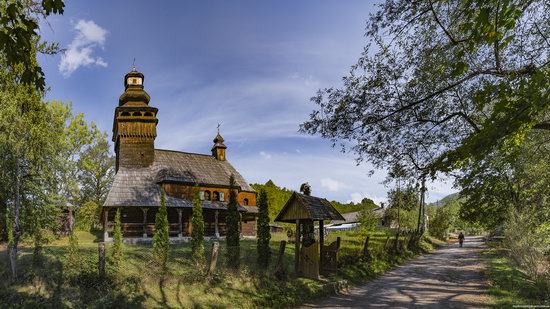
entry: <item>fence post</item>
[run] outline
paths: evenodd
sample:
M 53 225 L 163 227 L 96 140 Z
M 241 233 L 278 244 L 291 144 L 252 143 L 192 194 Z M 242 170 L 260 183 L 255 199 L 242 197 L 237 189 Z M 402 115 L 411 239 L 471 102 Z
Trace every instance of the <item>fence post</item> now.
M 105 275 L 105 243 L 103 242 L 99 242 L 98 247 L 99 260 L 98 265 L 99 276 L 102 277 L 106 276 Z
M 396 235 L 394 243 L 394 249 L 397 253 L 399 238 L 400 235 L 398 231 L 396 234 Z
M 216 269 L 218 256 L 219 250 L 219 242 L 215 241 L 212 245 L 212 252 L 211 256 L 209 269 L 208 272 L 208 276 L 210 276 L 214 273 Z
M 363 255 L 364 257 L 368 257 L 369 255 L 368 247 L 370 238 L 370 236 L 369 234 L 366 238 L 364 245 L 363 251 Z
M 278 254 L 277 262 L 274 275 L 280 280 L 284 278 L 286 275 L 284 264 L 284 254 L 286 246 L 286 241 L 282 240 L 280 243 Z

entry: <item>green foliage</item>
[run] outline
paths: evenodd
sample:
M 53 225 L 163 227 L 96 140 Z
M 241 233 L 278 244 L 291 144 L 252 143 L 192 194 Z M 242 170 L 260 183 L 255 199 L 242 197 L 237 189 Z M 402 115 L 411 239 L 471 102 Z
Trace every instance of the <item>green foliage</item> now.
M 376 229 L 381 218 L 370 209 L 362 209 L 359 215 L 360 228 L 363 234 L 368 234 Z
M 388 191 L 388 206 L 385 211 L 384 218 L 385 222 L 395 225 L 401 229 L 413 230 L 417 228 L 418 222 L 419 192 L 419 188 L 408 185 L 407 187 L 398 189 L 392 189 Z
M 39 34 L 39 17 L 44 18 L 51 14 L 63 14 L 65 5 L 62 0 L 28 1 L 23 1 L 9 0 L 0 2 L 0 27 L 2 30 L 0 33 L 0 54 L 4 58 L 8 67 L 12 69 L 18 65 L 22 68 L 18 74 L 22 83 L 32 85 L 42 92 L 45 88 L 45 79 L 44 74 L 41 68 L 35 60 L 37 51 L 48 54 L 52 54 L 58 52 L 58 48 L 57 44 L 37 43 L 40 39 Z
M 455 223 L 458 218 L 458 212 L 459 208 L 458 203 L 454 202 L 443 206 L 436 207 L 432 207 L 428 212 L 434 214 L 429 216 L 430 218 L 429 233 L 434 236 L 438 238 L 442 239 L 448 236 L 452 229 L 455 225 Z
M 516 147 L 536 129 L 548 129 L 547 112 L 549 107 L 550 67 L 548 63 L 548 45 L 550 12 L 547 1 L 477 0 L 423 1 L 387 0 L 380 3 L 378 11 L 369 16 L 366 28 L 367 46 L 348 76 L 343 78 L 344 87 L 322 89 L 311 99 L 317 107 L 310 115 L 310 120 L 302 124 L 301 131 L 309 134 L 318 135 L 337 143 L 356 153 L 358 160 L 372 163 L 375 168 L 389 168 L 401 162 L 408 177 L 416 177 L 426 173 L 435 177 L 438 172 L 449 172 L 483 160 L 493 151 L 507 151 Z
M 550 219 L 550 180 L 550 147 L 547 134 L 540 132 L 529 135 L 525 141 L 516 149 L 503 154 L 496 152 L 488 156 L 481 162 L 475 163 L 463 169 L 462 175 L 457 182 L 462 187 L 461 196 L 463 200 L 461 211 L 461 217 L 466 220 L 480 224 L 489 229 L 494 229 L 502 225 L 506 222 L 511 211 L 521 212 L 525 207 L 536 209 L 537 226 L 546 222 Z
M 166 269 L 166 263 L 168 258 L 169 250 L 169 228 L 168 217 L 165 199 L 165 193 L 163 187 L 160 188 L 161 194 L 161 198 L 159 210 L 157 211 L 155 221 L 155 233 L 153 238 L 154 258 L 158 262 L 162 269 Z
M 335 208 L 337 210 L 341 213 L 346 213 L 366 210 L 370 210 L 374 209 L 378 207 L 379 206 L 374 203 L 374 201 L 368 198 L 363 198 L 360 202 L 356 204 L 357 203 L 351 202 L 346 204 L 335 201 L 331 201 L 331 203 Z
M 240 265 L 240 234 L 239 229 L 240 215 L 238 211 L 237 204 L 237 196 L 234 177 L 232 174 L 229 180 L 229 200 L 227 208 L 228 208 L 226 219 L 227 232 L 226 241 L 227 248 L 226 253 L 226 262 L 228 266 L 233 268 L 238 269 Z
M 118 207 L 115 214 L 113 234 L 113 242 L 111 260 L 112 263 L 115 268 L 118 268 L 121 263 L 123 259 L 123 237 L 121 225 L 121 211 Z
M 261 267 L 266 268 L 269 266 L 271 255 L 269 244 L 271 237 L 269 223 L 269 202 L 267 194 L 265 190 L 261 190 L 259 194 L 258 205 L 259 215 L 257 225 L 257 243 L 258 265 Z
M 194 202 L 192 222 L 192 231 L 191 235 L 192 239 L 192 257 L 195 262 L 196 266 L 202 266 L 205 264 L 204 231 L 204 220 L 198 188 L 198 185 L 195 186 Z
M 108 143 L 106 134 L 101 134 L 97 133 L 93 137 L 88 147 L 79 155 L 78 168 L 80 172 L 78 176 L 81 188 L 80 197 L 80 201 L 92 201 L 99 205 L 103 204 L 114 177 L 114 172 L 115 158 L 110 152 L 110 148 Z
M 292 191 L 283 187 L 281 188 L 274 184 L 272 180 L 268 180 L 265 184 L 252 184 L 251 186 L 258 192 L 265 190 L 268 197 L 269 211 L 269 216 L 272 221 L 281 210 L 284 205 L 288 200 L 292 194 Z
M 76 225 L 79 230 L 89 231 L 93 228 L 98 226 L 100 221 L 100 214 L 101 208 L 93 201 L 89 201 L 82 205 L 79 209 L 76 216 Z

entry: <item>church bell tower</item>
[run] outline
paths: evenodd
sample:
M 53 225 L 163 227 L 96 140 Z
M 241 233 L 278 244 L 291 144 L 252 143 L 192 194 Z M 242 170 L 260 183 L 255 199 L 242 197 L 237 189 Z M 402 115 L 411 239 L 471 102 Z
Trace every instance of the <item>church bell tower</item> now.
M 115 145 L 116 161 L 116 168 L 117 172 L 121 168 L 141 168 L 151 166 L 154 160 L 154 141 L 156 137 L 156 126 L 158 122 L 157 115 L 158 109 L 154 107 L 149 106 L 150 97 L 144 89 L 143 82 L 145 76 L 134 68 L 132 71 L 125 75 L 124 82 L 125 90 L 119 99 L 119 105 L 115 110 L 113 129 L 113 141 Z

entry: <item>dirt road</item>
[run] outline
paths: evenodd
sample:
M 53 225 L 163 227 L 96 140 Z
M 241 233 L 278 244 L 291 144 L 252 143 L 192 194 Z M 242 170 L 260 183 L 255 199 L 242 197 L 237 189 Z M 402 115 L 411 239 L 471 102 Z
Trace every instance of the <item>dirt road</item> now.
M 482 274 L 483 262 L 479 255 L 482 248 L 482 242 L 480 237 L 470 237 L 466 239 L 463 249 L 456 244 L 438 250 L 431 254 L 427 254 L 400 266 L 368 284 L 352 289 L 346 294 L 326 298 L 314 303 L 306 304 L 301 308 L 486 308 L 489 298 L 485 294 L 487 286 Z

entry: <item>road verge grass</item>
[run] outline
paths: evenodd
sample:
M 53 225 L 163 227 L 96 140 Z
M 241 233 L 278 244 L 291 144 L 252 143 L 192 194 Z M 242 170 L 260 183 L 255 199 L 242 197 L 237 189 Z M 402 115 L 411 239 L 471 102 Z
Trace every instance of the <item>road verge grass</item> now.
M 527 275 L 523 273 L 510 256 L 507 249 L 492 246 L 489 250 L 485 251 L 483 254 L 487 261 L 486 277 L 490 280 L 489 294 L 492 298 L 492 307 L 497 308 L 512 308 L 515 306 L 536 306 L 545 305 L 550 307 L 550 301 L 545 291 L 546 288 L 539 283 L 529 279 Z

